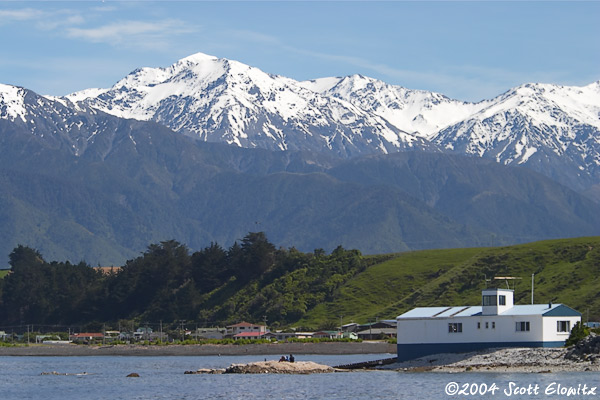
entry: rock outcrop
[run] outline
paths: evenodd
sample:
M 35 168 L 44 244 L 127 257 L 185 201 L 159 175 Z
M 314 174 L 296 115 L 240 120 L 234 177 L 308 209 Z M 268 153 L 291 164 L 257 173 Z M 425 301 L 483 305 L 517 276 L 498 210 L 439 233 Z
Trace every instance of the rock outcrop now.
M 565 358 L 570 360 L 577 361 L 588 361 L 592 363 L 600 363 L 600 336 L 594 333 L 589 333 L 591 334 L 581 340 L 576 344 L 568 349 Z
M 185 374 L 219 374 L 223 373 L 230 374 L 301 374 L 326 373 L 330 373 L 336 371 L 333 367 L 308 361 L 290 362 L 268 361 L 262 361 L 245 364 L 233 364 L 229 367 L 225 369 L 200 369 L 196 371 L 186 371 Z

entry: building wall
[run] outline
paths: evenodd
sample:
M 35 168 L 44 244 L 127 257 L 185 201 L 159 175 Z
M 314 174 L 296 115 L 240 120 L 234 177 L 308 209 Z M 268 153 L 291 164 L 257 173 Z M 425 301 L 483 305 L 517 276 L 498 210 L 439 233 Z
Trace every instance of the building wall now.
M 487 289 L 482 291 L 482 301 L 484 296 L 494 296 L 496 299 L 496 305 L 491 306 L 482 305 L 482 315 L 495 315 L 500 314 L 508 310 L 513 307 L 514 299 L 514 294 L 513 290 L 505 289 Z M 499 296 L 504 296 L 505 304 L 501 305 L 499 301 Z
M 421 343 L 474 343 L 497 342 L 535 342 L 544 340 L 542 333 L 542 315 L 526 316 L 496 316 L 486 316 L 418 319 L 410 320 L 398 319 L 398 343 L 414 344 Z M 450 333 L 448 327 L 448 323 L 462 323 L 462 332 Z M 516 331 L 516 322 L 530 322 L 530 331 Z M 477 323 L 480 323 L 480 329 L 477 328 Z M 491 327 L 495 324 L 495 328 Z
M 570 331 L 565 333 L 566 332 L 557 332 L 557 321 L 570 321 L 570 329 L 572 329 L 576 323 L 581 321 L 581 316 L 566 316 L 562 317 L 558 316 L 559 317 L 544 317 L 544 330 L 543 341 L 566 341 L 570 335 Z
M 569 336 L 569 332 L 557 332 L 557 321 L 570 321 L 570 329 L 582 318 L 578 316 L 560 317 L 544 317 L 540 315 L 516 315 L 496 316 L 479 316 L 446 318 L 398 319 L 398 360 L 403 361 L 438 353 L 454 353 L 467 352 L 499 347 L 561 347 Z M 449 333 L 448 323 L 462 323 L 462 332 Z M 517 331 L 516 322 L 529 322 L 530 331 Z M 478 321 L 481 325 L 479 330 L 477 326 Z M 491 328 L 494 321 L 496 328 Z M 488 328 L 484 327 L 487 321 Z

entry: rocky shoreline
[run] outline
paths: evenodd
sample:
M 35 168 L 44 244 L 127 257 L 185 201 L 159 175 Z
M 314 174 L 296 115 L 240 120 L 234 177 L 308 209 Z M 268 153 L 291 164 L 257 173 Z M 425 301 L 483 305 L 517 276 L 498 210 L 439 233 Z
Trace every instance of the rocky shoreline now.
M 388 365 L 383 369 L 390 369 L 402 372 L 422 372 L 426 371 L 439 372 L 505 372 L 528 373 L 543 373 L 577 371 L 600 371 L 600 360 L 588 357 L 581 359 L 573 359 L 567 357 L 571 349 L 561 348 L 506 348 L 504 349 L 493 349 L 485 351 L 461 354 L 438 354 L 410 361 Z

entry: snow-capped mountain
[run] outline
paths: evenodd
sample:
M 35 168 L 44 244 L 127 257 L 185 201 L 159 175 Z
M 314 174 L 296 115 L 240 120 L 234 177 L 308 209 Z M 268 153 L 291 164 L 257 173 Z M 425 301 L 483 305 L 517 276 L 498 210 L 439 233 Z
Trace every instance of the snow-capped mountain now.
M 139 69 L 110 89 L 93 89 L 64 98 L 43 97 L 23 88 L 0 84 L 0 221 L 0 250 L 8 252 L 18 243 L 32 240 L 58 253 L 80 258 L 79 248 L 92 257 L 128 257 L 153 241 L 173 237 L 198 248 L 212 241 L 234 241 L 258 223 L 282 244 L 301 244 L 306 249 L 341 244 L 376 253 L 436 246 L 476 246 L 560 237 L 598 234 L 600 206 L 558 183 L 523 168 L 507 168 L 492 161 L 433 152 L 410 151 L 384 155 L 372 155 L 409 148 L 442 149 L 437 144 L 427 147 L 429 137 L 453 151 L 467 153 L 467 148 L 441 135 L 481 115 L 505 115 L 506 121 L 515 114 L 528 123 L 520 131 L 548 136 L 553 136 L 539 121 L 560 121 L 565 131 L 563 143 L 538 149 L 523 163 L 532 167 L 536 156 L 547 153 L 546 173 L 560 171 L 562 181 L 587 189 L 600 181 L 586 170 L 571 167 L 597 149 L 597 86 L 555 89 L 553 103 L 547 103 L 551 86 L 533 98 L 528 85 L 481 104 L 461 103 L 436 94 L 408 90 L 359 76 L 302 82 L 271 75 L 235 62 L 197 54 L 164 69 Z M 193 140 L 153 121 L 178 128 L 181 133 L 213 141 L 227 141 L 242 147 L 313 150 L 329 153 L 289 152 L 244 149 Z M 370 155 L 343 160 L 330 154 L 348 156 L 362 152 Z M 470 130 L 448 138 L 464 137 L 471 143 Z M 553 156 L 559 148 L 567 156 Z M 475 155 L 492 157 L 488 150 Z
M 502 164 L 522 164 L 577 190 L 586 190 L 600 183 L 600 81 L 584 87 L 569 87 L 546 84 L 526 84 L 511 90 L 493 99 L 474 103 L 468 103 L 450 99 L 440 94 L 424 91 L 410 90 L 358 75 L 341 78 L 327 78 L 303 82 L 304 86 L 322 94 L 345 100 L 366 111 L 382 117 L 397 128 L 430 140 L 447 151 L 493 159 Z
M 457 123 L 442 129 L 430 139 L 446 149 L 460 153 L 492 158 L 502 164 L 522 164 L 580 190 L 589 184 L 600 183 L 600 81 L 584 87 L 568 87 L 546 84 L 527 84 L 511 90 L 488 102 L 474 114 Z M 578 184 L 572 180 L 587 181 L 587 184 Z
M 408 89 L 359 75 L 299 82 L 289 78 L 270 74 L 242 63 L 198 53 L 180 60 L 167 68 L 142 68 L 134 71 L 110 88 L 83 90 L 61 99 L 47 98 L 59 105 L 75 105 L 77 110 L 97 109 L 116 116 L 160 123 L 176 131 L 205 141 L 230 143 L 241 147 L 257 147 L 272 150 L 305 150 L 332 153 L 342 157 L 416 149 L 444 151 L 490 158 L 504 164 L 524 165 L 578 190 L 587 190 L 595 185 L 600 189 L 600 81 L 584 87 L 568 87 L 546 84 L 527 84 L 510 90 L 496 98 L 475 103 L 458 101 L 437 93 Z M 2 86 L 0 104 L 2 118 L 16 120 L 23 114 L 23 102 L 19 100 L 19 89 Z M 73 147 L 79 149 L 85 143 L 81 138 Z M 31 123 L 26 117 L 21 123 Z
M 347 101 L 333 96 L 325 96 L 305 87 L 295 80 L 270 74 L 238 62 L 214 57 L 199 53 L 185 58 L 166 68 L 144 68 L 134 71 L 109 89 L 91 89 L 66 96 L 70 101 L 82 103 L 121 117 L 155 121 L 175 130 L 207 141 L 228 143 L 244 147 L 259 147 L 274 150 L 302 150 L 329 151 L 345 157 L 374 152 L 388 153 L 411 147 L 421 148 L 431 146 L 426 140 L 402 131 L 380 116 L 367 112 Z
M 82 104 L 74 104 L 69 99 L 46 96 L 41 96 L 25 88 L 7 85 L 0 85 L 0 135 L 15 135 L 26 132 L 37 137 L 39 143 L 48 148 L 65 149 L 74 156 L 80 156 L 98 139 L 105 141 L 107 136 L 114 137 L 117 129 L 127 130 L 128 121 L 118 118 Z
M 379 116 L 383 118 L 398 129 L 412 133 L 420 137 L 429 139 L 441 129 L 464 120 L 486 106 L 487 102 L 475 103 L 469 103 L 451 99 L 441 94 L 422 90 L 414 90 L 388 84 L 382 81 L 360 75 L 353 75 L 341 78 L 323 78 L 315 80 L 300 82 L 303 86 L 326 96 L 348 101 L 360 109 Z

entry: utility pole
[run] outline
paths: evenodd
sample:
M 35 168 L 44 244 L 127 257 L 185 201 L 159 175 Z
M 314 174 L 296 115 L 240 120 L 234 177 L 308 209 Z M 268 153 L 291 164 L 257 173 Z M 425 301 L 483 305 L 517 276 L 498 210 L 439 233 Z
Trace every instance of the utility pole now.
M 182 341 L 183 343 L 184 339 L 184 326 L 185 320 L 180 320 L 181 325 L 180 330 L 181 328 Z
M 586 318 L 586 322 L 588 323 L 590 322 L 589 317 L 589 308 L 587 308 L 586 311 L 586 316 L 587 314 Z
M 267 316 L 265 315 L 263 315 L 264 329 L 264 333 L 260 335 L 261 339 L 262 339 L 262 338 L 266 332 L 267 328 Z
M 532 274 L 531 289 L 531 303 L 533 306 L 534 302 L 534 275 L 536 274 Z

